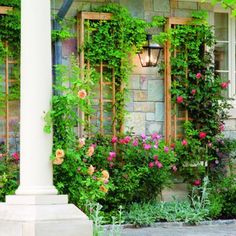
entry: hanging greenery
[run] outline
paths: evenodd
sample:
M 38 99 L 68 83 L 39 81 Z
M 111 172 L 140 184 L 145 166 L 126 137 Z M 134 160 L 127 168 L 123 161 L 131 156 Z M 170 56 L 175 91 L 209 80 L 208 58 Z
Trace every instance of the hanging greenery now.
M 98 8 L 95 11 L 108 13 L 112 13 L 112 20 L 94 21 L 87 21 L 86 24 L 89 36 L 85 39 L 85 43 L 83 49 L 85 52 L 85 59 L 90 62 L 91 67 L 95 67 L 102 62 L 108 64 L 109 68 L 114 68 L 116 80 L 116 113 L 117 129 L 119 132 L 124 121 L 125 115 L 125 105 L 127 101 L 128 89 L 128 80 L 133 68 L 132 62 L 132 58 L 143 46 L 146 40 L 146 36 L 148 28 L 163 26 L 165 19 L 164 17 L 155 17 L 152 22 L 148 23 L 144 20 L 132 17 L 129 11 L 125 8 L 117 4 L 108 4 Z
M 189 120 L 183 127 L 184 131 L 182 140 L 176 144 L 176 151 L 180 159 L 178 167 L 182 176 L 186 178 L 187 181 L 196 179 L 199 180 L 209 172 L 210 162 L 219 161 L 216 154 L 217 147 L 213 145 L 219 137 L 224 129 L 224 122 L 229 118 L 228 111 L 231 107 L 229 99 L 226 94 L 230 81 L 224 80 L 215 72 L 214 67 L 213 53 L 215 41 L 212 27 L 207 24 L 203 14 L 194 14 L 191 24 L 184 25 L 178 25 L 170 30 L 166 35 L 166 39 L 170 40 L 171 46 L 170 50 L 171 54 L 171 91 L 172 107 L 177 109 L 173 111 L 173 115 L 181 111 L 188 111 Z

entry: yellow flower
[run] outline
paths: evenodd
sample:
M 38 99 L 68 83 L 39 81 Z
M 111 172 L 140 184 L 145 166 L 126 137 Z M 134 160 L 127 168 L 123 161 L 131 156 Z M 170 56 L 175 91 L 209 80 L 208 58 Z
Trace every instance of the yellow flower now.
M 103 185 L 101 185 L 100 188 L 101 191 L 105 193 L 109 192 L 108 191 L 108 189 Z
M 61 165 L 63 163 L 64 159 L 63 158 L 59 158 L 57 157 L 53 160 L 53 164 L 57 165 Z
M 85 138 L 79 138 L 78 143 L 79 141 L 79 146 L 78 144 L 79 148 L 82 148 L 85 144 Z
M 95 166 L 94 168 L 91 164 L 90 167 L 88 169 L 88 173 L 90 176 L 93 175 L 93 174 L 95 170 Z
M 87 152 L 87 156 L 91 157 L 94 153 L 94 147 L 95 146 L 91 145 L 88 150 Z
M 109 179 L 109 172 L 107 170 L 103 170 L 102 173 L 102 174 L 105 179 Z
M 55 154 L 56 156 L 56 158 L 64 158 L 65 154 L 63 150 L 61 149 L 57 149 Z

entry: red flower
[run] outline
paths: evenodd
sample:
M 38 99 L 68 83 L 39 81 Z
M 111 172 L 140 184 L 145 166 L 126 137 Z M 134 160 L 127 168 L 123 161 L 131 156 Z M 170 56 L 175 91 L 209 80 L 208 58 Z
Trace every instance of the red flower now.
M 225 82 L 222 82 L 221 84 L 221 88 L 224 89 L 228 88 L 229 82 L 229 81 Z
M 196 89 L 193 89 L 191 92 L 192 95 L 195 95 L 196 93 Z
M 175 148 L 175 143 L 173 143 L 169 146 L 173 149 Z
M 121 144 L 126 144 L 126 143 L 125 139 L 120 139 L 119 142 Z
M 176 102 L 180 104 L 181 103 L 182 103 L 184 99 L 183 98 L 182 96 L 178 96 L 176 100 Z
M 12 157 L 17 161 L 19 161 L 20 157 L 19 153 L 17 152 L 16 152 L 12 154 Z
M 196 74 L 196 78 L 199 79 L 203 76 L 202 75 L 200 72 Z
M 177 168 L 174 164 L 172 167 L 173 172 L 176 172 L 177 170 Z
M 200 186 L 201 185 L 201 181 L 202 180 L 198 179 L 194 181 L 193 184 L 195 186 Z
M 126 144 L 130 142 L 131 138 L 130 136 L 126 136 L 124 139 L 124 140 Z
M 118 138 L 115 136 L 113 136 L 111 141 L 113 144 L 117 142 Z
M 154 162 L 150 162 L 148 166 L 150 167 L 148 168 L 153 168 L 154 166 Z
M 187 140 L 183 139 L 185 140 L 182 140 L 182 145 L 185 146 L 188 144 Z
M 199 138 L 202 139 L 204 139 L 205 138 L 207 134 L 204 132 L 200 132 L 199 134 Z

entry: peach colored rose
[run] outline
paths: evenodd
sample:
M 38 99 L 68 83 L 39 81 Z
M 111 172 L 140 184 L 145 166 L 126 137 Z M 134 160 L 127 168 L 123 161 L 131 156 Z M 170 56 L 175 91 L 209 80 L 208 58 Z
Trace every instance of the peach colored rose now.
M 64 159 L 63 158 L 59 158 L 57 157 L 53 160 L 53 164 L 56 165 L 61 165 L 63 163 Z
M 83 89 L 81 90 L 79 90 L 77 95 L 79 95 L 77 96 L 81 99 L 85 99 L 86 95 L 87 97 L 87 92 Z
M 79 138 L 78 143 L 79 141 L 79 146 L 78 144 L 79 148 L 82 148 L 85 144 L 85 138 Z
M 65 154 L 63 150 L 61 149 L 57 149 L 55 154 L 56 156 L 56 158 L 64 158 Z
M 87 156 L 91 157 L 94 153 L 94 147 L 95 146 L 91 145 L 88 150 L 87 152 Z
M 105 193 L 109 192 L 108 191 L 108 189 L 103 185 L 101 185 L 100 188 L 101 191 Z
M 95 166 L 94 168 L 91 164 L 89 168 L 88 167 L 88 172 L 87 173 L 91 176 L 92 176 L 95 170 Z
M 109 179 L 109 172 L 107 170 L 103 170 L 102 173 L 102 174 L 105 179 Z

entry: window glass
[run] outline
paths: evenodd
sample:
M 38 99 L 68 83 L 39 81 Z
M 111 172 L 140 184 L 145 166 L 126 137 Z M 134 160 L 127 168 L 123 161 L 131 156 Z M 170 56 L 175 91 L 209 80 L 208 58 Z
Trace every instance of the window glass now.
M 216 40 L 219 41 L 228 41 L 228 14 L 226 13 L 215 13 L 215 17 L 214 21 L 215 31 Z

